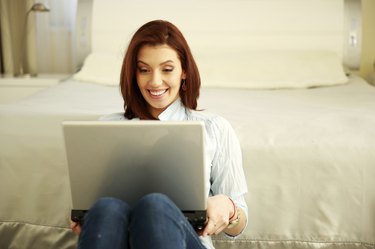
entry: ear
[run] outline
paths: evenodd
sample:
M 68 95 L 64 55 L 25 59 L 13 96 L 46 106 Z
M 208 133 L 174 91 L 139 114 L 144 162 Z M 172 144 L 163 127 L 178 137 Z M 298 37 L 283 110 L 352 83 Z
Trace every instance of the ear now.
M 187 72 L 183 71 L 181 77 L 181 79 L 186 79 L 186 73 Z

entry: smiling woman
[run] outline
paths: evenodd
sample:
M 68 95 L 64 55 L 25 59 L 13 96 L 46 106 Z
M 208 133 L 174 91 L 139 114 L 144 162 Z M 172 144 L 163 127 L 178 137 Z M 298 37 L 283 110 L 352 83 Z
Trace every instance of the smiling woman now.
M 172 48 L 167 45 L 158 45 L 156 46 L 145 46 L 140 49 L 138 56 L 138 69 L 136 75 L 138 86 L 144 98 L 148 104 L 148 109 L 151 115 L 156 118 L 171 104 L 179 97 L 179 92 L 182 80 L 185 80 L 186 76 L 182 69 L 181 64 L 177 54 Z
M 177 27 L 167 22 L 159 21 L 146 23 L 136 32 L 131 40 L 124 58 L 121 72 L 120 85 L 122 94 L 124 99 L 125 117 L 129 119 L 136 117 L 143 119 L 158 119 L 150 111 L 150 103 L 146 104 L 143 98 L 147 99 L 150 98 L 155 102 L 155 98 L 151 98 L 151 90 L 155 91 L 153 96 L 161 94 L 160 90 L 168 90 L 166 96 L 175 100 L 178 92 L 182 102 L 186 107 L 195 110 L 197 106 L 197 102 L 201 81 L 198 69 L 189 47 L 184 37 Z M 168 106 L 171 102 L 164 104 L 164 108 Z M 139 85 L 140 83 L 143 87 L 134 87 Z M 160 113 L 160 110 L 154 113 L 155 114 Z M 180 86 L 183 80 L 183 87 Z M 148 82 L 146 87 L 146 81 Z
M 85 221 L 82 228 L 76 223 L 72 222 L 72 229 L 80 235 L 78 248 L 92 248 L 93 243 L 99 248 L 129 248 L 152 248 L 195 249 L 214 248 L 210 236 L 219 234 L 223 232 L 231 237 L 236 237 L 242 233 L 247 223 L 247 205 L 245 201 L 247 186 L 242 166 L 242 156 L 239 142 L 235 133 L 228 121 L 218 115 L 196 110 L 200 87 L 200 79 L 198 70 L 188 45 L 180 31 L 172 23 L 161 20 L 155 20 L 145 24 L 136 32 L 131 40 L 123 62 L 120 83 L 124 101 L 125 113 L 104 116 L 101 120 L 128 120 L 133 119 L 169 121 L 199 121 L 204 123 L 204 156 L 205 160 L 204 171 L 208 173 L 204 185 L 207 200 L 206 221 L 204 227 L 196 230 L 182 214 L 179 208 L 167 197 L 154 194 L 147 195 L 139 200 L 134 206 L 130 207 L 125 200 L 100 199 L 94 204 L 85 217 Z M 104 234 L 101 238 L 97 238 L 96 234 Z M 117 231 L 110 234 L 106 231 Z
M 231 123 L 241 143 L 243 165 L 250 193 L 245 197 L 249 208 L 249 224 L 240 237 L 234 241 L 223 236 L 212 236 L 216 249 L 265 248 L 343 249 L 353 248 L 364 249 L 375 248 L 375 152 L 375 88 L 352 74 L 346 82 L 342 65 L 343 45 L 347 38 L 343 32 L 344 0 L 317 0 L 313 1 L 287 0 L 194 0 L 180 4 L 174 0 L 147 1 L 113 0 L 94 0 L 92 10 L 92 36 L 85 32 L 86 41 L 92 43 L 92 53 L 87 58 L 81 71 L 72 78 L 20 101 L 0 106 L 0 248 L 53 248 L 70 249 L 75 248 L 77 237 L 72 234 L 67 224 L 72 206 L 67 163 L 62 135 L 61 122 L 67 120 L 94 120 L 107 113 L 118 113 L 118 120 L 124 120 L 124 101 L 118 89 L 125 47 L 138 28 L 151 19 L 163 18 L 171 21 L 181 29 L 191 48 L 200 73 L 202 85 L 199 96 L 198 108 L 219 114 Z M 373 63 L 375 56 L 368 47 L 375 43 L 368 40 L 368 29 L 374 27 L 364 15 L 363 38 L 363 60 Z M 198 89 L 190 84 L 192 65 L 185 66 L 181 51 L 175 49 L 186 72 L 186 92 Z M 354 0 L 350 2 L 362 2 L 363 12 L 375 17 L 374 0 Z M 161 120 L 172 117 L 166 113 L 174 108 L 185 110 L 181 97 L 157 118 Z M 137 55 L 127 64 L 133 68 L 132 89 L 140 89 L 136 83 Z M 221 126 L 209 131 L 226 142 Z M 81 27 L 88 20 L 87 15 L 77 19 L 77 26 Z M 232 177 L 213 167 L 223 177 Z M 134 104 L 134 99 L 126 97 L 128 102 Z M 218 153 L 218 159 L 224 159 L 223 153 Z M 80 5 L 91 0 L 79 0 Z M 9 4 L 17 1 L 0 0 Z M 52 14 L 56 8 L 49 4 Z M 360 71 L 367 70 L 362 63 Z M 138 97 L 129 91 L 129 97 Z M 186 118 L 186 112 L 177 112 Z M 195 115 L 206 113 L 198 110 Z M 81 42 L 79 52 L 84 51 Z M 245 217 L 241 212 L 240 221 Z

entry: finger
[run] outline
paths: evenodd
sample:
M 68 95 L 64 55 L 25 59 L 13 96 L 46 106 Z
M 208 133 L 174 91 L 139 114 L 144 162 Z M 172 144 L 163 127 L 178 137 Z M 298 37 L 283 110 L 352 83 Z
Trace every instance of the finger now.
M 81 232 L 81 228 L 78 224 L 76 227 L 72 228 L 73 233 L 77 235 L 80 235 Z
M 213 234 L 214 234 L 214 233 L 217 229 L 218 224 L 212 219 L 209 219 L 206 226 L 205 227 L 202 233 L 203 236 L 209 236 Z
M 71 229 L 73 229 L 78 226 L 78 223 L 73 221 L 70 221 L 70 225 Z
M 70 225 L 72 232 L 78 235 L 79 235 L 81 231 L 81 228 L 80 224 L 71 220 L 70 221 Z

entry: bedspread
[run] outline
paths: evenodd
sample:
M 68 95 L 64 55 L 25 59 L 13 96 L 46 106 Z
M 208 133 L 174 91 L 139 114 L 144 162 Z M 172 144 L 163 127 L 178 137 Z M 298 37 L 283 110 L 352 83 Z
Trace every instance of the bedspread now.
M 219 114 L 228 119 L 235 129 L 242 147 L 244 167 L 250 192 L 246 198 L 249 208 L 249 223 L 243 235 L 233 241 L 221 236 L 215 238 L 216 248 L 375 248 L 375 128 L 375 89 L 358 78 L 352 78 L 350 83 L 341 86 L 306 89 L 260 90 L 220 88 L 202 88 L 199 107 Z M 122 100 L 118 88 L 68 80 L 16 103 L 0 106 L 0 248 L 73 248 L 76 238 L 70 231 L 68 222 L 71 204 L 69 184 L 61 124 L 65 120 L 93 120 L 104 114 L 122 111 Z

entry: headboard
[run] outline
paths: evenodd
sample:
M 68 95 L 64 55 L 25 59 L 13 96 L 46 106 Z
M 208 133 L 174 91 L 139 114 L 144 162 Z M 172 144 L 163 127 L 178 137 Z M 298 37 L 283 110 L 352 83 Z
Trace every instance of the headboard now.
M 320 58 L 332 57 L 327 65 L 333 65 L 335 60 L 340 64 L 344 62 L 351 63 L 350 67 L 355 67 L 355 60 L 359 46 L 354 49 L 348 45 L 347 33 L 353 34 L 353 30 L 345 26 L 353 26 L 353 20 L 346 21 L 352 12 L 345 11 L 348 2 L 355 3 L 355 0 L 235 0 L 193 0 L 189 1 L 167 0 L 154 1 L 142 0 L 135 1 L 123 0 L 93 0 L 92 29 L 91 39 L 92 53 L 86 64 L 95 65 L 101 62 L 101 68 L 95 68 L 95 78 L 88 73 L 82 72 L 77 77 L 93 81 L 117 84 L 121 59 L 132 35 L 139 27 L 150 20 L 161 19 L 171 21 L 182 31 L 189 44 L 201 70 L 206 85 L 215 84 L 221 86 L 226 84 L 227 79 L 233 79 L 239 87 L 274 88 L 280 85 L 274 85 L 274 81 L 285 76 L 276 74 L 273 78 L 257 84 L 264 75 L 274 73 L 273 68 L 279 68 L 279 72 L 284 73 L 286 68 L 291 68 L 299 63 L 300 52 L 304 52 L 302 56 L 305 61 L 316 61 L 308 67 L 314 66 L 318 71 L 308 70 L 309 75 L 327 75 L 326 65 L 320 65 Z M 336 71 L 333 77 L 321 79 L 310 79 L 302 84 L 298 83 L 299 87 L 311 87 L 310 81 L 324 81 L 330 84 L 343 83 L 345 79 L 336 64 L 331 71 Z M 239 58 L 244 58 L 243 68 L 238 69 L 232 68 L 227 72 L 220 71 L 220 75 L 212 68 L 207 68 L 208 64 L 220 69 L 226 67 L 217 63 L 231 64 Z M 251 79 L 253 83 L 243 83 L 244 79 L 236 79 L 240 71 L 251 68 L 256 75 Z M 295 78 L 305 77 L 304 69 L 297 68 L 294 72 L 303 72 Z M 324 54 L 316 56 L 316 51 L 324 51 Z M 296 87 L 294 82 L 286 87 Z M 272 62 L 276 53 L 276 63 Z M 260 65 L 260 59 L 265 66 Z M 104 74 L 99 75 L 100 69 Z M 286 84 L 280 83 L 282 88 Z M 115 54 L 116 60 L 112 59 Z
M 136 1 L 112 0 L 94 0 L 93 11 L 92 40 L 92 50 L 96 52 L 111 51 L 115 53 L 123 51 L 134 31 L 146 22 L 155 19 L 163 19 L 171 21 L 181 29 L 195 53 L 207 53 L 228 52 L 248 50 L 324 50 L 335 51 L 341 58 L 343 54 L 343 31 L 344 5 L 343 0 L 316 0 L 312 1 L 300 0 L 194 0 L 188 1 L 164 0 L 156 1 L 140 0 Z

